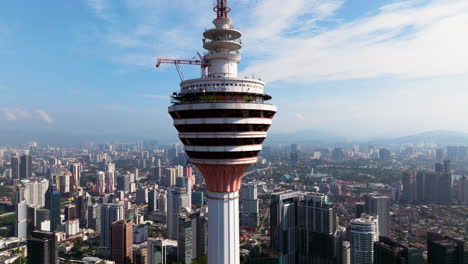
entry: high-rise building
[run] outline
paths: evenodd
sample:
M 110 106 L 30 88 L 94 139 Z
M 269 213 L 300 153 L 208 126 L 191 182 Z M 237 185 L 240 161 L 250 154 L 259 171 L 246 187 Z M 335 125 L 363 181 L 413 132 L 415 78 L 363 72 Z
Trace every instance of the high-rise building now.
M 443 149 L 439 149 L 441 148 L 437 149 L 436 148 L 435 156 L 436 162 L 440 163 L 441 162 L 443 161 L 444 157 L 444 153 Z
M 177 241 L 173 240 L 158 238 L 148 238 L 148 264 L 167 264 L 177 261 Z
M 408 202 L 414 202 L 417 198 L 417 190 L 416 177 L 416 173 L 411 171 L 408 171 L 403 173 L 402 183 L 403 185 L 402 198 L 403 201 Z
M 176 187 L 170 187 L 168 190 L 168 194 L 167 203 L 168 201 L 167 210 L 167 234 L 170 239 L 177 239 L 178 227 L 177 219 L 179 215 L 183 210 L 185 208 L 190 208 L 188 196 L 186 188 Z
M 16 215 L 15 228 L 15 236 L 21 239 L 26 239 L 27 237 L 27 215 L 28 209 L 26 201 L 24 198 L 24 191 L 22 186 L 17 184 L 16 189 L 16 200 L 15 211 Z
M 378 241 L 379 234 L 378 227 L 378 217 L 368 215 L 360 218 L 355 219 L 351 220 L 350 227 L 351 260 L 351 264 L 373 264 L 374 246 L 374 242 Z
M 32 178 L 32 159 L 30 155 L 29 154 L 25 154 L 20 157 L 20 179 L 27 179 Z
M 242 34 L 234 28 L 228 14 L 231 9 L 227 5 L 227 0 L 218 0 L 216 8 L 217 16 L 213 23 L 215 27 L 204 32 L 203 46 L 208 52 L 202 59 L 202 78 L 182 81 L 180 85 L 181 90 L 173 95 L 173 105 L 169 107 L 169 112 L 174 120 L 174 124 L 184 145 L 189 162 L 197 166 L 205 179 L 210 216 L 208 235 L 208 262 L 218 264 L 225 263 L 238 264 L 240 260 L 239 237 L 239 192 L 241 180 L 247 168 L 257 162 L 257 158 L 277 107 L 264 103 L 272 97 L 264 93 L 264 82 L 258 79 L 240 78 L 237 73 L 237 67 L 241 57 L 238 53 L 242 46 L 240 39 Z
M 465 176 L 464 176 L 459 180 L 458 187 L 458 201 L 460 205 L 468 206 L 468 178 Z
M 281 254 L 281 260 L 283 264 L 293 264 L 297 263 L 298 247 L 297 243 L 298 239 L 298 221 L 297 217 L 298 203 L 302 195 L 300 192 L 280 192 L 278 193 L 273 193 L 272 195 L 270 207 L 270 224 L 271 240 L 270 238 L 271 248 Z
M 204 205 L 204 192 L 192 192 L 191 198 L 192 200 L 192 205 L 193 205 L 197 207 L 203 207 Z
M 137 188 L 136 195 L 136 203 L 139 204 L 146 204 L 148 203 L 149 195 L 148 189 L 145 187 L 141 186 Z
M 452 161 L 455 162 L 462 161 L 466 159 L 467 155 L 467 147 L 465 146 L 447 146 L 447 159 Z
M 334 148 L 332 152 L 332 160 L 335 161 L 343 161 L 344 159 L 344 152 L 342 148 Z
M 114 191 L 115 182 L 114 184 L 115 174 L 115 172 L 113 171 L 106 171 L 105 175 L 106 175 L 105 179 L 106 187 L 106 192 L 109 193 L 114 193 L 115 189 Z
M 299 148 L 297 144 L 291 144 L 290 155 L 290 160 L 292 164 L 296 164 L 298 162 L 299 156 Z
M 259 226 L 259 208 L 258 191 L 256 183 L 251 182 L 243 185 L 240 192 L 241 204 L 241 226 L 251 227 L 255 228 L 255 227 Z
M 127 193 L 130 191 L 130 181 L 129 176 L 128 174 L 125 174 L 117 176 L 117 190 L 122 192 Z
M 416 200 L 419 202 L 424 202 L 426 197 L 426 176 L 425 172 L 421 171 L 418 171 L 416 175 Z M 383 235 L 382 232 L 381 235 Z
M 100 231 L 101 235 L 100 240 L 100 247 L 101 251 L 105 252 L 111 250 L 112 222 L 123 220 L 125 216 L 124 205 L 122 202 L 117 204 L 113 203 L 106 203 L 101 205 L 100 214 Z
M 74 200 L 76 211 L 76 216 L 79 220 L 80 226 L 82 228 L 90 228 L 88 214 L 89 213 L 88 208 L 92 203 L 91 198 L 92 197 L 87 194 L 83 195 L 82 195 L 75 197 L 75 202 Z
M 333 204 L 327 200 L 327 196 L 319 193 L 306 193 L 298 204 L 298 213 L 297 217 L 298 221 L 298 258 L 297 263 L 302 264 L 341 264 L 342 262 L 344 228 L 338 226 L 336 213 Z
M 148 212 L 153 212 L 157 210 L 158 208 L 158 203 L 159 193 L 157 189 L 153 189 L 148 192 Z
M 13 156 L 11 159 L 11 167 L 12 173 L 11 171 L 12 177 L 12 179 L 18 181 L 21 179 L 20 176 L 20 158 L 16 156 Z
M 56 185 L 51 183 L 45 195 L 45 208 L 49 210 L 50 212 L 51 231 L 55 231 L 61 227 L 60 208 L 60 193 L 58 190 Z
M 120 221 L 113 222 L 111 227 L 112 231 L 111 244 L 111 256 L 113 261 L 117 264 L 133 264 L 133 229 L 132 231 L 133 226 L 132 221 L 122 220 Z
M 196 242 L 196 238 L 194 241 L 194 236 L 196 236 L 196 221 L 194 225 L 193 222 L 197 220 L 195 220 L 190 218 L 189 214 L 181 213 L 177 220 L 177 226 L 178 230 L 177 235 L 177 261 L 181 263 L 191 263 L 193 258 L 193 253 L 194 249 L 196 250 L 196 243 L 194 246 L 193 242 L 197 243 Z
M 64 209 L 65 220 L 72 220 L 77 218 L 76 207 L 74 204 L 68 204 L 70 205 L 66 205 Z
M 67 172 L 68 173 L 62 173 L 58 175 L 56 175 L 56 181 L 59 191 L 59 192 L 63 194 L 68 193 L 73 190 L 71 185 L 72 177 L 71 173 Z
M 162 181 L 162 185 L 167 187 L 174 186 L 176 183 L 177 172 L 176 168 L 166 168 L 165 170 L 164 181 Z
M 133 243 L 136 244 L 140 244 L 146 242 L 148 238 L 148 225 L 144 224 L 142 224 L 135 226 L 133 229 Z
M 394 240 L 384 236 L 380 236 L 378 241 L 374 243 L 374 264 L 424 264 L 423 255 L 423 251 L 419 248 L 413 245 L 403 245 Z
M 105 174 L 103 171 L 99 171 L 96 176 L 96 191 L 98 195 L 104 195 L 106 192 L 106 179 Z
M 390 161 L 391 159 L 391 154 L 390 150 L 385 148 L 381 148 L 379 151 L 379 159 L 382 161 Z
M 427 248 L 428 264 L 437 264 L 441 263 L 448 264 L 464 264 L 468 262 L 468 249 L 464 247 L 466 242 L 459 240 L 446 236 L 435 233 L 429 232 L 427 234 Z
M 162 169 L 160 165 L 160 160 L 159 162 L 159 166 L 153 167 L 152 166 L 150 174 L 151 178 L 149 180 L 152 182 L 159 183 L 161 181 L 162 175 Z
M 70 171 L 72 174 L 72 178 L 71 184 L 74 190 L 76 190 L 79 186 L 80 188 L 81 172 L 81 164 L 79 163 L 72 163 L 74 164 L 70 165 Z
M 58 255 L 56 238 L 53 232 L 39 231 L 33 231 L 30 238 L 28 238 L 27 244 L 27 248 L 28 264 L 58 264 Z
M 390 234 L 390 201 L 388 196 L 384 196 L 369 195 L 365 197 L 366 213 L 372 215 L 378 216 L 379 228 L 379 235 L 388 237 Z
M 45 179 L 39 180 L 29 180 L 25 179 L 27 180 L 21 180 L 21 183 L 24 188 L 24 197 L 28 206 L 41 206 L 39 207 L 45 206 L 45 196 L 46 192 L 48 189 L 49 185 L 49 181 Z

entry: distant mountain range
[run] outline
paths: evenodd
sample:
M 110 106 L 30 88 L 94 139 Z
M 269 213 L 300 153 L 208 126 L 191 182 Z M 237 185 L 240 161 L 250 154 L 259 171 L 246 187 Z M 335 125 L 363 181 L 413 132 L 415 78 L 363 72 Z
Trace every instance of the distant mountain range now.
M 397 144 L 395 145 L 408 144 L 429 143 L 436 144 L 441 146 L 454 145 L 468 145 L 468 133 L 458 132 L 454 131 L 440 130 L 436 130 L 434 131 L 430 131 L 408 136 L 405 136 L 396 138 L 380 140 L 372 141 L 372 143 L 383 144 Z

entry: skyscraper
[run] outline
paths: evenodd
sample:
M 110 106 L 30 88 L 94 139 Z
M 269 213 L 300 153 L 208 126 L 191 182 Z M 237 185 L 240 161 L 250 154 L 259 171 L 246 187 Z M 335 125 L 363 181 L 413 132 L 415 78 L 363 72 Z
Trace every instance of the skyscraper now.
M 463 241 L 439 234 L 430 232 L 427 232 L 427 248 L 428 264 L 437 264 L 441 263 L 448 264 L 464 264 L 468 262 L 468 249 L 465 248 L 465 242 Z
M 366 205 L 366 213 L 372 215 L 378 216 L 379 228 L 379 235 L 388 237 L 390 229 L 390 202 L 389 197 L 385 196 L 369 195 L 365 197 Z
M 12 175 L 12 179 L 18 181 L 19 183 L 20 177 L 20 161 L 19 157 L 15 156 L 14 155 L 11 159 L 11 165 Z
M 167 209 L 167 232 L 169 239 L 177 239 L 178 225 L 178 218 L 179 214 L 183 211 L 183 208 L 190 208 L 189 200 L 186 188 L 176 187 L 171 187 L 168 189 L 168 193 L 167 202 L 168 202 Z
M 351 264 L 373 264 L 374 246 L 374 242 L 378 241 L 379 234 L 378 227 L 378 217 L 368 215 L 363 217 L 351 220 L 350 227 L 351 258 Z
M 406 171 L 408 172 L 403 172 L 402 185 L 403 183 L 402 199 L 403 201 L 408 202 L 413 202 L 416 200 L 417 196 L 416 172 Z
M 435 161 L 439 163 L 443 161 L 444 157 L 444 153 L 443 149 L 436 149 L 435 158 L 437 160 Z
M 50 211 L 51 231 L 55 231 L 60 228 L 61 224 L 60 211 L 60 193 L 57 188 L 58 187 L 54 184 L 50 184 L 48 189 L 45 195 L 45 208 L 49 210 Z
M 39 231 L 33 231 L 30 238 L 28 238 L 27 244 L 27 248 L 28 264 L 58 264 L 58 257 L 57 244 L 55 236 L 53 232 Z
M 379 151 L 379 159 L 382 161 L 390 161 L 391 159 L 391 154 L 390 150 L 389 150 L 385 148 L 381 148 Z
M 16 189 L 16 202 L 15 211 L 16 215 L 15 230 L 15 236 L 21 239 L 26 239 L 27 237 L 27 204 L 24 198 L 24 191 L 22 186 L 17 184 Z
M 90 228 L 88 216 L 89 214 L 88 207 L 92 204 L 91 200 L 91 196 L 87 194 L 83 195 L 82 195 L 75 197 L 75 204 L 77 216 L 78 220 L 79 218 L 80 227 L 83 228 Z
M 254 228 L 259 225 L 259 208 L 258 191 L 256 183 L 252 183 L 244 184 L 242 189 L 241 187 L 241 203 L 241 226 L 253 227 Z
M 100 243 L 100 250 L 105 254 L 110 252 L 111 247 L 112 225 L 113 222 L 123 220 L 125 216 L 124 207 L 123 203 L 114 204 L 110 203 L 101 205 L 100 214 L 100 230 L 101 234 Z
M 20 179 L 28 179 L 32 177 L 32 159 L 30 155 L 29 154 L 25 154 L 20 157 Z
M 468 206 L 468 178 L 465 176 L 464 176 L 459 180 L 458 189 L 458 201 L 460 205 Z
M 71 184 L 73 187 L 73 189 L 77 189 L 80 185 L 81 175 L 81 164 L 79 163 L 72 163 L 74 164 L 70 165 L 70 171 L 72 174 L 72 179 Z
M 152 263 L 161 264 L 168 264 L 172 261 L 176 262 L 177 252 L 177 241 L 173 240 L 158 238 L 148 238 L 148 264 L 154 264 Z
M 113 171 L 106 171 L 105 175 L 106 175 L 105 179 L 106 191 L 108 193 L 113 193 L 114 191 L 115 182 L 114 184 L 115 175 L 115 172 Z
M 403 245 L 394 240 L 387 237 L 380 236 L 378 241 L 374 243 L 374 264 L 423 264 L 423 251 L 419 248 L 413 245 Z
M 208 260 L 210 264 L 216 264 L 227 263 L 236 264 L 240 262 L 239 235 L 239 192 L 241 180 L 246 169 L 252 164 L 257 163 L 257 156 L 261 150 L 261 145 L 266 137 L 266 132 L 272 123 L 272 119 L 276 111 L 276 106 L 264 103 L 272 97 L 264 93 L 264 82 L 258 79 L 240 78 L 237 74 L 237 67 L 241 57 L 238 53 L 242 46 L 240 39 L 242 34 L 234 28 L 228 14 L 231 10 L 227 5 L 227 0 L 218 0 L 215 9 L 217 16 L 213 23 L 215 27 L 204 32 L 203 46 L 208 52 L 202 59 L 202 78 L 180 82 L 181 90 L 172 97 L 174 104 L 169 107 L 169 112 L 174 120 L 174 124 L 184 145 L 190 163 L 194 164 L 204 176 L 208 192 L 209 221 Z
M 297 263 L 298 245 L 297 246 L 298 236 L 298 221 L 297 216 L 298 204 L 302 194 L 299 192 L 280 192 L 278 193 L 273 193 L 270 206 L 270 227 L 271 237 L 270 241 L 272 249 L 280 253 L 281 257 L 282 263 L 287 264 L 293 264 Z
M 21 180 L 21 184 L 23 185 L 24 189 L 24 197 L 26 201 L 28 206 L 45 206 L 45 194 L 49 187 L 49 181 L 45 179 L 39 180 L 32 180 L 24 179 L 26 180 Z
M 193 225 L 194 219 L 189 218 L 189 214 L 181 213 L 177 220 L 177 226 L 178 230 L 177 235 L 177 261 L 181 263 L 191 263 L 193 258 L 193 253 L 194 249 L 196 250 L 196 243 L 194 246 L 193 243 L 197 241 L 193 239 L 194 234 L 196 237 L 196 221 Z
M 117 264 L 133 264 L 133 229 L 132 231 L 133 226 L 131 221 L 122 220 L 112 223 L 111 252 L 111 256 L 113 261 Z
M 128 193 L 130 190 L 130 181 L 129 176 L 128 174 L 125 174 L 117 176 L 117 189 L 118 191 L 122 191 L 126 193 Z
M 344 159 L 344 153 L 342 148 L 334 148 L 332 152 L 332 160 L 335 161 L 343 161 Z
M 96 191 L 98 195 L 104 195 L 106 192 L 106 179 L 105 174 L 103 171 L 99 171 L 96 176 Z

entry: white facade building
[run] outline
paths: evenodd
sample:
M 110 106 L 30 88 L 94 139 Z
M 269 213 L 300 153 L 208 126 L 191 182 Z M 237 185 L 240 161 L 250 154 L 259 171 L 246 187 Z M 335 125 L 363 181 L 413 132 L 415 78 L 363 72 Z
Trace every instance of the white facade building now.
M 351 254 L 351 264 L 373 264 L 374 242 L 378 241 L 379 237 L 379 229 L 378 217 L 368 215 L 364 215 L 363 217 L 352 220 L 350 224 L 350 232 Z

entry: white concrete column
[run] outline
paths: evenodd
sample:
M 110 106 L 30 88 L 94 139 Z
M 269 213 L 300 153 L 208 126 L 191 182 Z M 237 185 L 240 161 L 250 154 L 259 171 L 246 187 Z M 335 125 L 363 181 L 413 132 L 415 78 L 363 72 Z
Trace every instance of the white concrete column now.
M 208 264 L 240 264 L 239 228 L 239 192 L 222 193 L 208 192 Z

